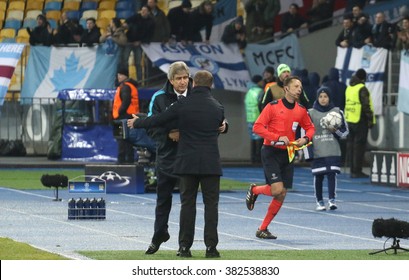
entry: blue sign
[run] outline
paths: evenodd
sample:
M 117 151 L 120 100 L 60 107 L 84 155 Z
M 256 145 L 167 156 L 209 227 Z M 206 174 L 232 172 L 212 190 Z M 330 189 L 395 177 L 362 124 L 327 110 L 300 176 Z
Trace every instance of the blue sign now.
M 105 193 L 106 191 L 105 182 L 103 181 L 85 181 L 87 182 L 81 181 L 69 181 L 69 183 L 68 187 L 69 193 Z

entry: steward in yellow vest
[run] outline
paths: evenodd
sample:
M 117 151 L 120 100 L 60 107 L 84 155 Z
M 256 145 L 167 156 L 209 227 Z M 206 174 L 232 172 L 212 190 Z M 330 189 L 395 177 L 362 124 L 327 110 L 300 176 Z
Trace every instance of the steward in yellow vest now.
M 375 123 L 374 113 L 372 100 L 369 91 L 365 85 L 365 80 L 361 80 L 356 76 L 352 76 L 350 83 L 346 90 L 345 96 L 346 100 L 345 105 L 345 118 L 348 123 L 357 123 L 361 121 L 365 121 L 371 129 Z
M 375 122 L 373 107 L 370 93 L 365 84 L 367 74 L 364 69 L 358 69 L 355 74 L 351 77 L 350 84 L 346 89 L 345 98 L 346 99 L 345 106 L 345 119 L 348 125 L 349 133 L 347 140 L 346 158 L 350 167 L 350 174 L 351 178 L 366 178 L 370 176 L 362 171 L 366 147 L 369 128 L 372 128 Z

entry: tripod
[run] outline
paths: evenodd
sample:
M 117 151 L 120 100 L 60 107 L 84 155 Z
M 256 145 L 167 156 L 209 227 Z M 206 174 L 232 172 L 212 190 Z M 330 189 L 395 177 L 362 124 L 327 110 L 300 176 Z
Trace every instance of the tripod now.
M 397 254 L 397 250 L 401 250 L 404 251 L 409 252 L 409 249 L 404 248 L 400 247 L 400 240 L 395 237 L 393 237 L 393 243 L 391 247 L 383 249 L 384 250 L 379 250 L 374 252 L 368 253 L 371 255 L 376 254 L 381 252 L 385 252 L 385 253 L 390 250 L 394 250 L 394 254 Z M 392 238 L 391 236 L 390 238 Z M 389 238 L 388 239 L 389 241 Z

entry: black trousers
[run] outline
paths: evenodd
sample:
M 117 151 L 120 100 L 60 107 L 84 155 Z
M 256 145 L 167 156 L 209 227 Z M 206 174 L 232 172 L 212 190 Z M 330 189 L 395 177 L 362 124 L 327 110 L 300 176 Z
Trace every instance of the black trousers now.
M 117 162 L 121 164 L 125 163 L 129 163 L 133 164 L 134 162 L 134 151 L 132 143 L 122 139 L 117 139 L 118 147 L 118 155 Z
M 204 220 L 205 224 L 204 229 L 204 242 L 206 247 L 213 246 L 217 246 L 218 242 L 218 233 L 217 229 L 218 225 L 218 209 L 220 186 L 220 175 L 182 175 L 180 179 L 180 189 L 181 207 L 180 216 L 179 239 L 179 246 L 190 248 L 193 243 L 195 230 L 196 210 L 196 202 L 199 185 L 200 183 L 203 198 L 204 208 Z
M 366 148 L 367 139 L 369 127 L 366 121 L 362 121 L 357 123 L 348 123 L 349 131 L 347 138 L 347 160 L 349 164 L 351 173 L 358 173 L 362 172 L 362 170 Z
M 168 233 L 168 222 L 171 209 L 172 205 L 172 194 L 174 189 L 178 182 L 178 177 L 172 176 L 160 170 L 160 168 L 157 168 L 157 188 L 156 192 L 157 192 L 156 204 L 155 213 L 154 234 L 152 240 L 154 243 L 158 241 L 162 238 L 164 234 Z

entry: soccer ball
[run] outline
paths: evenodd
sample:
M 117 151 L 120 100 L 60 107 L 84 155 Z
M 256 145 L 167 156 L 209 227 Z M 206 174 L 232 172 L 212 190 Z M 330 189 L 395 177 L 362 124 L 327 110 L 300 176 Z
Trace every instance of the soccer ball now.
M 330 112 L 320 120 L 320 125 L 325 129 L 337 129 L 341 126 L 342 122 L 342 117 L 340 113 L 333 111 Z

